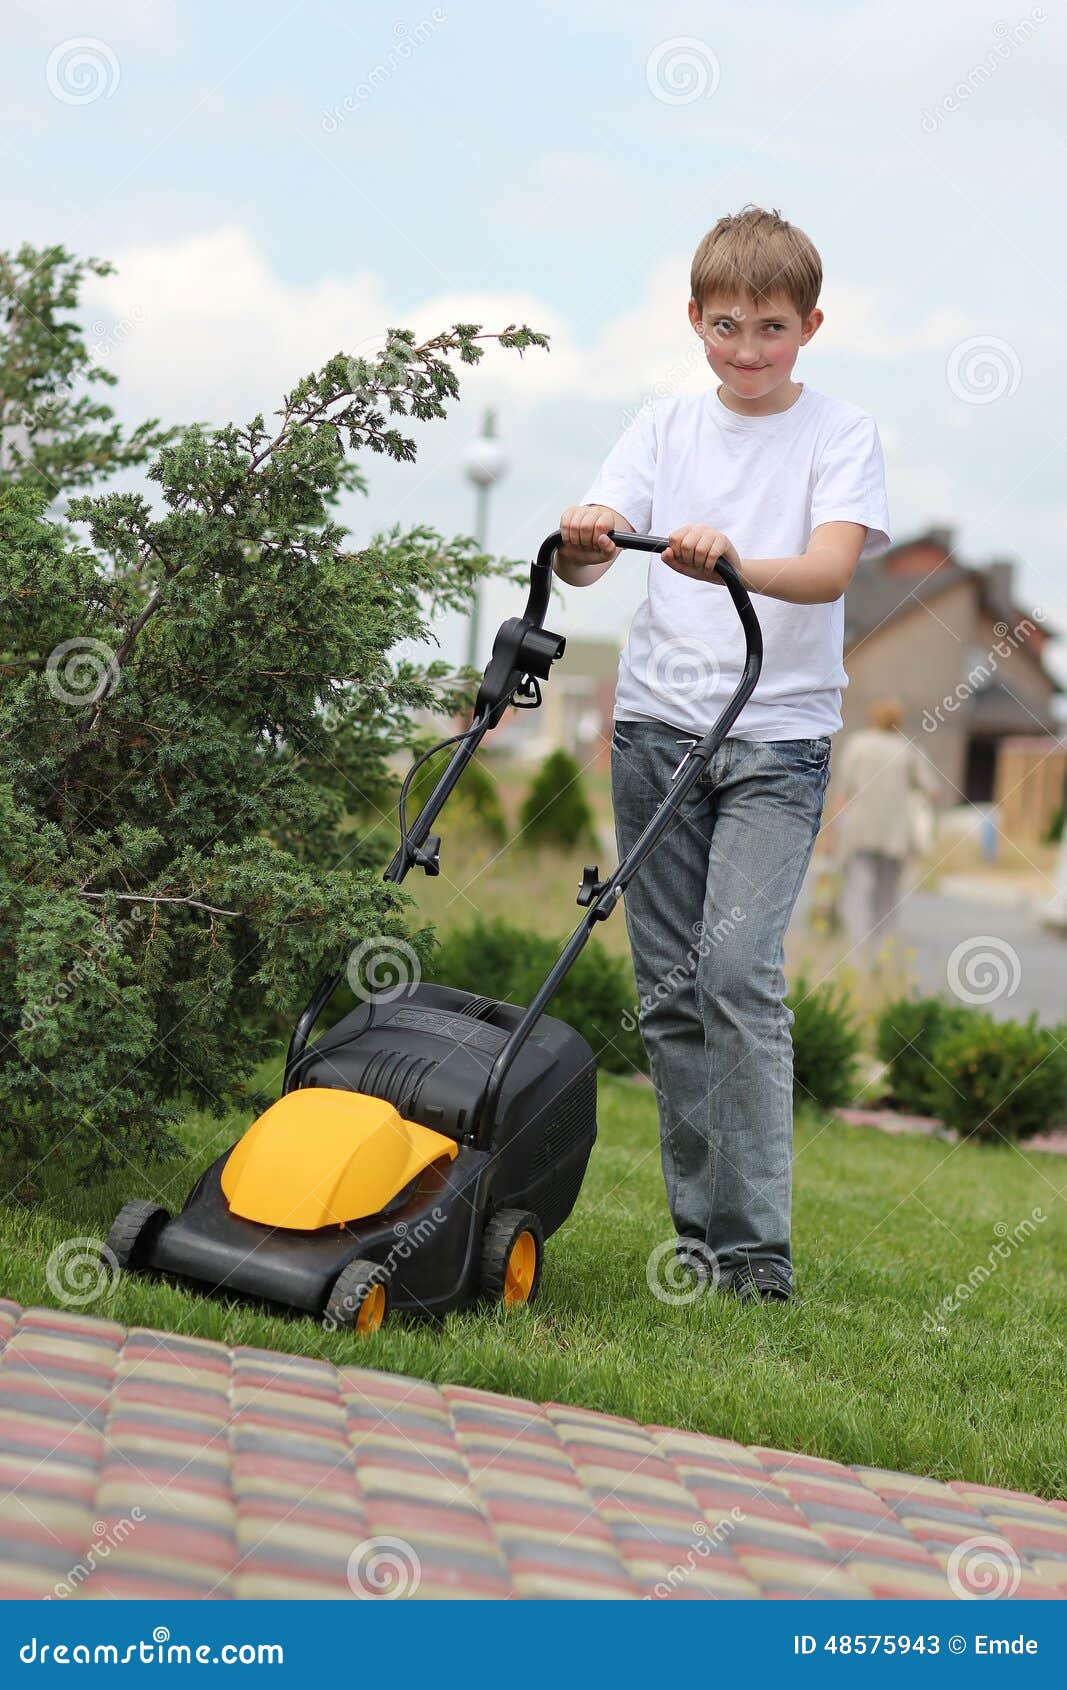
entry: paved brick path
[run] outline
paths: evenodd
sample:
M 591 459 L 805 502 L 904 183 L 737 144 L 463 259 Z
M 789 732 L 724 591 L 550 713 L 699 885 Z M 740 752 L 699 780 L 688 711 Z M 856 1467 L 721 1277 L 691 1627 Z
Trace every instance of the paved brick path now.
M 1067 1598 L 1067 1502 L 826 1461 L 576 1409 L 193 1338 L 0 1300 L 0 1589 L 5 1597 L 348 1598 L 365 1593 L 506 1598 L 944 1597 L 964 1587 L 1025 1597 Z

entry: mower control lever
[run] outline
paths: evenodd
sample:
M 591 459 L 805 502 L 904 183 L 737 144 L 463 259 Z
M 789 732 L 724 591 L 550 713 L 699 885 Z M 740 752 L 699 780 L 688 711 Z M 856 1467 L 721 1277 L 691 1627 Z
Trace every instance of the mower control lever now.
M 475 706 L 475 716 L 488 715 L 488 727 L 496 726 L 516 689 L 525 687 L 528 680 L 547 677 L 553 662 L 562 655 L 566 643 L 564 637 L 532 624 L 526 618 L 505 619 L 498 630 L 489 664 L 485 671 Z
M 576 901 L 579 906 L 590 906 L 603 889 L 605 882 L 600 881 L 598 866 L 586 864 L 583 868 L 583 874 L 577 895 Z
M 547 679 L 554 663 L 564 654 L 566 639 L 543 627 L 550 600 L 553 550 L 561 538 L 558 532 L 544 541 L 531 567 L 529 591 L 523 616 L 507 618 L 500 626 L 478 692 L 471 727 L 461 736 L 451 759 L 411 825 L 384 875 L 389 882 L 399 883 L 414 864 L 422 867 L 429 876 L 440 874 L 440 838 L 428 831 L 486 732 L 498 725 L 510 702 L 516 708 L 534 708 L 541 704 L 540 681 Z M 284 1091 L 288 1091 L 298 1084 L 299 1066 L 315 1023 L 346 976 L 343 966 L 322 980 L 295 1025 L 286 1060 Z
M 423 844 L 411 850 L 411 859 L 414 864 L 423 868 L 428 876 L 438 876 L 440 872 L 440 857 L 441 837 L 430 833 Z

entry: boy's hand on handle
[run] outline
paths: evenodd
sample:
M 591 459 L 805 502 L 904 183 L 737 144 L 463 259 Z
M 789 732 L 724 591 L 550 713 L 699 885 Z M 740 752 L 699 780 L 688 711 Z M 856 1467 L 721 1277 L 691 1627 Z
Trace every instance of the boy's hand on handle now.
M 607 537 L 611 530 L 633 532 L 631 524 L 612 509 L 599 505 L 569 506 L 560 518 L 561 543 L 557 551 L 557 559 L 567 565 L 586 565 L 612 562 L 620 550 Z
M 713 527 L 701 525 L 687 525 L 674 530 L 668 537 L 670 543 L 667 550 L 660 554 L 661 560 L 680 573 L 709 583 L 722 585 L 722 578 L 714 568 L 720 556 L 740 572 L 741 562 L 736 550 L 727 536 Z

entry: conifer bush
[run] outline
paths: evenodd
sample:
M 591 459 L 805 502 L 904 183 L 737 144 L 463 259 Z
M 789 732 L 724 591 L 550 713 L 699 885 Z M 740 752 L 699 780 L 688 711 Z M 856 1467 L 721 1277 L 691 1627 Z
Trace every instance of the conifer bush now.
M 903 1111 L 927 1116 L 936 1115 L 941 1097 L 934 1054 L 938 1042 L 948 1033 L 967 1024 L 974 1011 L 967 1006 L 934 996 L 904 996 L 885 1005 L 878 1018 L 876 1037 L 877 1054 L 886 1064 L 892 1104 Z
M 856 1095 L 862 1032 L 846 990 L 838 983 L 828 980 L 812 988 L 802 974 L 785 997 L 794 1018 L 791 1030 L 793 1048 L 794 1094 L 797 1104 L 808 1101 L 829 1109 L 850 1105 Z
M 409 330 L 394 330 L 374 361 L 337 354 L 289 391 L 269 424 L 261 413 L 243 427 L 189 425 L 150 462 L 161 509 L 134 491 L 73 497 L 61 523 L 45 517 L 51 484 L 32 469 L 35 411 L 22 407 L 31 453 L 0 458 L 0 1129 L 0 1158 L 26 1169 L 50 1151 L 98 1172 L 129 1154 L 168 1155 L 180 1101 L 224 1113 L 268 1050 L 268 1012 L 298 1013 L 319 976 L 366 940 L 425 961 L 430 933 L 408 933 L 406 894 L 381 880 L 382 852 L 342 837 L 338 825 L 354 799 L 381 812 L 396 802 L 389 752 L 416 743 L 412 711 L 466 708 L 475 687 L 439 661 L 418 665 L 391 655 L 401 642 L 423 640 L 446 610 L 467 608 L 479 577 L 515 570 L 424 527 L 378 535 L 357 549 L 331 513 L 341 493 L 366 490 L 354 453 L 412 460 L 416 448 L 396 420 L 440 418 L 459 385 L 448 358 L 477 362 L 484 338 L 521 351 L 546 337 L 512 325 L 493 338 L 463 323 L 419 345 Z M 47 334 L 34 347 L 41 393 L 64 382 Z M 18 329 L 17 308 L 0 317 L 0 370 Z
M 597 844 L 593 814 L 585 794 L 580 767 L 572 754 L 559 747 L 545 758 L 533 780 L 521 807 L 519 840 L 529 846 L 555 845 L 568 848 L 581 844 Z
M 971 1008 L 940 1035 L 933 1049 L 934 1073 L 932 1096 L 937 1116 L 962 1136 L 991 1142 L 1025 1140 L 1042 1131 L 1062 1129 L 1067 1123 L 1067 1026 L 1040 1027 L 1035 1013 L 1025 1021 L 997 1021 L 987 1013 Z

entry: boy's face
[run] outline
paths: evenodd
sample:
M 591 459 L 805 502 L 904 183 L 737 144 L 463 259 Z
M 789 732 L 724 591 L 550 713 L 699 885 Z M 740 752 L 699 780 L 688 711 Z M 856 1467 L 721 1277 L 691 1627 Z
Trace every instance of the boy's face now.
M 704 302 L 703 312 L 692 299 L 689 303 L 689 318 L 694 329 L 703 341 L 708 362 L 718 379 L 739 398 L 753 400 L 763 398 L 788 381 L 800 347 L 810 340 L 823 321 L 823 313 L 816 306 L 805 321 L 785 295 L 777 295 L 759 305 L 742 295 L 712 297 Z

